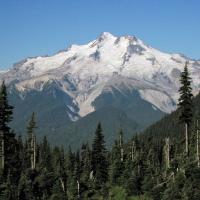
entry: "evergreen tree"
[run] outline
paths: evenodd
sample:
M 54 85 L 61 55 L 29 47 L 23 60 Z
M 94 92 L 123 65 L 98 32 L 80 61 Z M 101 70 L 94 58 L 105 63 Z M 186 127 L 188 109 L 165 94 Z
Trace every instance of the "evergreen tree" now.
M 24 175 L 26 174 L 21 174 L 21 177 L 19 181 L 18 188 L 18 198 L 21 200 L 21 199 L 25 200 L 29 200 L 30 198 L 31 193 L 30 184 L 28 181 L 26 176 Z
M 180 80 L 181 86 L 179 90 L 180 95 L 179 102 L 180 114 L 179 118 L 181 122 L 185 124 L 185 151 L 187 155 L 188 153 L 188 127 L 191 123 L 193 114 L 192 111 L 192 96 L 193 98 L 191 84 L 191 79 L 189 75 L 188 68 L 188 62 L 186 62 L 183 72 L 181 73 Z
M 124 177 L 122 172 L 124 171 L 124 162 L 121 161 L 121 149 L 119 143 L 119 141 L 115 141 L 115 143 L 112 149 L 111 153 L 111 157 L 110 160 L 111 158 L 110 171 L 110 180 L 112 185 L 119 185 L 117 186 L 123 185 Z
M 96 184 L 96 185 L 101 187 L 103 183 L 104 185 L 108 179 L 108 162 L 106 156 L 106 151 L 104 137 L 102 133 L 102 131 L 101 124 L 99 123 L 96 130 L 95 135 L 95 137 L 92 146 L 92 168 Z
M 46 136 L 43 139 L 42 144 L 40 146 L 40 167 L 49 170 L 47 171 L 51 171 L 53 167 L 52 164 L 52 158 L 51 149 L 47 139 Z
M 182 200 L 183 199 L 183 195 L 184 193 L 183 189 L 185 182 L 185 176 L 182 172 L 178 172 L 180 173 L 177 173 L 175 180 L 170 182 L 168 186 L 165 190 L 163 196 L 163 200 L 169 200 L 167 199 L 174 200 L 180 200 L 178 199 Z
M 123 137 L 123 133 L 122 128 L 119 133 L 119 139 L 120 153 L 120 159 L 122 163 L 124 160 L 124 149 L 123 144 L 124 146 Z
M 11 182 L 11 180 L 10 173 L 8 173 L 7 179 L 5 183 L 1 186 L 0 187 L 0 199 L 3 200 L 13 200 L 15 195 L 15 190 L 14 192 L 13 186 Z
M 31 140 L 34 134 L 34 129 L 36 129 L 37 128 L 35 118 L 35 114 L 33 111 L 31 118 L 27 127 L 27 129 L 28 141 Z
M 4 178 L 8 177 L 8 172 L 10 175 L 10 179 L 15 178 L 14 175 L 16 171 L 16 145 L 15 134 L 11 130 L 9 126 L 9 124 L 12 120 L 13 108 L 8 102 L 7 90 L 4 80 L 0 88 L 0 170 L 4 171 Z
M 88 179 L 89 181 L 91 170 L 91 152 L 88 142 L 87 144 L 83 144 L 81 150 L 81 164 L 82 174 L 82 178 L 81 176 L 82 181 L 87 183 Z
M 52 196 L 51 194 L 50 200 L 64 200 L 68 199 L 66 197 L 65 191 L 64 193 L 59 179 L 58 179 L 56 180 L 55 181 L 53 185 L 52 192 Z
M 30 165 L 32 169 L 35 169 L 36 161 L 36 138 L 34 133 L 34 129 L 38 128 L 36 126 L 35 118 L 35 114 L 33 111 L 31 118 L 27 127 L 28 144 L 28 154 L 30 162 Z
M 67 179 L 67 171 L 66 173 L 67 169 L 66 171 L 65 160 L 64 150 L 65 149 L 61 148 L 60 153 L 59 160 L 57 164 L 59 168 L 58 174 L 58 178 L 60 182 L 62 191 L 64 195 L 66 195 L 66 191 Z
M 9 123 L 12 119 L 13 107 L 8 104 L 7 90 L 5 84 L 5 83 L 3 80 L 0 90 L 0 169 L 4 170 L 6 164 L 8 164 L 7 160 L 8 156 L 7 154 L 10 152 L 11 145 L 9 145 L 9 142 L 11 138 L 12 140 L 14 135 L 10 133 L 10 130 Z
M 10 128 L 9 126 L 9 122 L 11 122 L 12 118 L 13 111 L 13 107 L 11 105 L 10 106 L 8 102 L 7 91 L 6 86 L 4 81 L 3 80 L 0 90 L 0 131 L 3 131 L 4 135 L 5 134 L 9 133 Z

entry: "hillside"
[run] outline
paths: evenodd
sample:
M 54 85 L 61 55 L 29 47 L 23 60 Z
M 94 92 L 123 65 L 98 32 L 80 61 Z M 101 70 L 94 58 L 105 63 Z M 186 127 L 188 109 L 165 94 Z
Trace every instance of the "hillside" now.
M 200 82 L 198 74 L 200 73 L 200 62 L 189 58 L 180 54 L 173 54 L 165 53 L 150 46 L 134 36 L 115 36 L 107 32 L 103 32 L 100 36 L 86 44 L 82 45 L 72 45 L 68 48 L 50 56 L 39 56 L 31 58 L 27 58 L 15 64 L 7 71 L 0 73 L 0 80 L 5 80 L 9 90 L 9 99 L 14 108 L 14 120 L 11 127 L 20 135 L 25 135 L 27 122 L 33 111 L 36 113 L 38 126 L 37 132 L 40 139 L 45 135 L 49 137 L 52 144 L 60 144 L 67 146 L 71 143 L 75 143 L 77 137 L 82 138 L 83 142 L 90 138 L 96 124 L 101 120 L 105 129 L 105 135 L 109 145 L 114 141 L 115 135 L 119 130 L 123 123 L 127 139 L 131 138 L 134 133 L 143 130 L 160 119 L 165 115 L 170 113 L 175 110 L 178 96 L 179 80 L 179 75 L 188 59 L 189 63 L 189 70 L 194 83 L 192 85 L 195 96 L 198 93 Z M 79 128 L 82 124 L 86 124 L 83 128 Z M 113 122 L 108 125 L 107 121 Z M 90 120 L 92 115 L 94 120 Z
M 109 106 L 102 111 L 104 127 L 99 124 L 95 126 L 96 113 L 89 114 L 88 121 L 94 126 L 89 126 L 84 120 L 79 122 L 77 127 L 74 126 L 74 130 L 78 128 L 81 133 L 84 126 L 91 131 L 86 134 L 78 135 L 74 137 L 75 132 L 71 129 L 71 134 L 68 140 L 73 147 L 79 146 L 79 150 L 75 151 L 70 148 L 66 151 L 63 147 L 52 147 L 45 136 L 41 142 L 34 134 L 36 127 L 34 116 L 29 123 L 29 133 L 27 136 L 27 140 L 23 142 L 20 138 L 14 138 L 14 133 L 5 133 L 6 144 L 10 143 L 11 145 L 6 145 L 5 158 L 5 167 L 2 172 L 2 161 L 0 164 L 1 168 L 0 173 L 1 178 L 0 187 L 0 197 L 5 200 L 8 194 L 16 197 L 29 199 L 32 197 L 51 199 L 62 200 L 66 198 L 70 200 L 77 199 L 120 199 L 168 200 L 176 200 L 191 199 L 198 200 L 200 196 L 200 189 L 199 185 L 200 177 L 200 165 L 197 154 L 197 128 L 194 124 L 196 123 L 197 115 L 200 108 L 200 94 L 193 98 L 194 113 L 193 122 L 189 130 L 189 154 L 185 153 L 185 135 L 183 131 L 183 126 L 179 122 L 179 110 L 176 110 L 148 128 L 144 132 L 139 135 L 135 135 L 127 143 L 124 138 L 128 132 L 113 133 L 107 138 L 106 133 L 111 127 L 117 125 L 113 123 L 113 116 L 120 119 L 121 125 L 126 127 L 132 125 L 132 129 L 137 129 L 137 125 L 130 121 L 124 113 L 119 112 L 116 108 Z M 109 140 L 114 136 L 115 142 L 109 150 L 105 141 Z M 95 132 L 91 133 L 94 127 Z M 73 141 L 77 136 L 78 140 Z M 91 141 L 92 145 L 87 144 Z M 85 143 L 81 143 L 84 139 Z
M 182 137 L 184 133 L 183 126 L 180 122 L 179 119 L 179 110 L 177 110 L 168 115 L 167 115 L 160 120 L 154 124 L 148 127 L 141 135 L 141 137 L 148 137 L 163 138 L 168 136 L 176 138 L 177 137 Z M 194 115 L 193 118 L 196 119 L 199 117 L 200 107 L 200 94 L 197 95 L 197 96 L 193 98 L 193 111 Z M 195 125 L 196 124 L 192 124 L 190 129 L 194 129 Z M 196 123 L 195 120 L 194 123 Z

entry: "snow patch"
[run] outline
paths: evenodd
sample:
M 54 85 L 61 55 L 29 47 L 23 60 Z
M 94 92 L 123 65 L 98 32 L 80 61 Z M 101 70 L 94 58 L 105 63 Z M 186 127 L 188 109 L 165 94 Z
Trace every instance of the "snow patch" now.
M 152 107 L 156 112 L 157 110 L 157 108 L 156 107 L 152 105 Z
M 162 111 L 166 113 L 169 113 L 173 111 L 177 107 L 172 103 L 174 102 L 172 98 L 163 92 L 154 90 L 146 89 L 142 90 L 139 90 L 140 96 L 145 100 L 149 102 L 158 108 Z
M 84 116 L 90 113 L 95 111 L 95 109 L 92 104 L 92 103 L 102 92 L 104 85 L 103 83 L 102 85 L 100 85 L 92 89 L 89 93 L 89 94 L 78 95 L 78 98 L 77 96 L 76 100 L 79 106 L 79 115 L 83 117 Z
M 79 118 L 77 116 L 73 116 L 71 113 L 67 112 L 68 115 L 71 121 L 73 121 L 73 122 L 78 120 Z

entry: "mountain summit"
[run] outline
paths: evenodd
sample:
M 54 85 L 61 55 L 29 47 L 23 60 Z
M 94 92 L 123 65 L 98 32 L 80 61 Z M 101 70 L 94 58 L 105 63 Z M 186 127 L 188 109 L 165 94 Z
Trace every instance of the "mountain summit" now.
M 84 45 L 73 45 L 66 50 L 59 52 L 52 56 L 28 58 L 13 65 L 11 69 L 6 72 L 0 74 L 0 80 L 4 79 L 11 89 L 10 95 L 15 99 L 14 104 L 26 103 L 27 98 L 29 102 L 37 111 L 38 107 L 38 101 L 42 101 L 41 94 L 45 99 L 48 93 L 49 98 L 56 98 L 56 104 L 62 104 L 62 109 L 69 121 L 76 121 L 110 106 L 125 113 L 129 118 L 134 119 L 138 125 L 142 120 L 145 125 L 145 116 L 156 116 L 156 113 L 169 113 L 175 109 L 178 97 L 179 79 L 179 74 L 182 71 L 186 61 L 189 60 L 189 70 L 193 81 L 194 94 L 198 92 L 200 85 L 200 81 L 199 77 L 200 71 L 200 61 L 191 60 L 180 54 L 170 54 L 162 52 L 145 44 L 144 42 L 134 36 L 127 36 L 117 37 L 108 32 L 104 32 L 96 39 Z M 52 107 L 48 107 L 47 103 L 43 103 L 46 104 L 38 110 L 45 113 L 52 112 Z M 58 112 L 54 102 L 54 113 Z M 138 108 L 143 107 L 143 113 Z M 35 94 L 39 99 L 35 100 Z M 131 116 L 136 114 L 136 118 Z M 57 127 L 52 127 L 53 131 Z

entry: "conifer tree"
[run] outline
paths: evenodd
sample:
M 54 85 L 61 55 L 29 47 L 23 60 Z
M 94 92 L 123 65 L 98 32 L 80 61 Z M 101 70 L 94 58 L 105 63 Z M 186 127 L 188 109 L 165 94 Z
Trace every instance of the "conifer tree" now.
M 187 155 L 188 153 L 188 127 L 191 123 L 192 119 L 192 96 L 193 98 L 191 84 L 191 79 L 189 75 L 188 68 L 188 62 L 186 62 L 183 72 L 181 73 L 180 80 L 181 86 L 179 90 L 180 96 L 179 101 L 180 115 L 179 117 L 180 121 L 181 122 L 185 124 L 185 151 Z
M 95 182 L 98 184 L 96 185 L 101 187 L 101 184 L 107 183 L 106 182 L 108 178 L 108 163 L 106 157 L 106 149 L 105 145 L 104 136 L 102 132 L 101 124 L 99 123 L 96 130 L 95 135 L 95 137 L 92 146 L 92 168 L 95 180 Z
M 10 130 L 9 123 L 12 119 L 13 107 L 8 104 L 7 90 L 5 84 L 5 83 L 3 80 L 0 90 L 0 169 L 2 169 L 3 170 L 5 166 L 6 153 L 9 152 L 9 148 L 8 140 L 11 138 L 13 138 L 13 134 L 10 134 Z
M 20 181 L 19 179 L 18 192 L 18 197 L 19 199 L 28 200 L 30 196 L 31 193 L 28 181 L 26 176 L 24 175 L 26 174 L 21 174 Z
M 117 140 L 114 145 L 112 149 L 111 155 L 110 172 L 110 181 L 112 185 L 123 185 L 123 179 L 124 177 L 122 172 L 124 171 L 124 162 L 121 161 L 121 150 L 119 145 L 119 141 Z
M 52 157 L 50 145 L 48 141 L 46 136 L 44 136 L 42 143 L 40 147 L 40 167 L 43 168 L 47 169 L 47 171 L 51 171 L 52 169 Z
M 66 191 L 67 177 L 65 166 L 65 159 L 64 150 L 62 147 L 60 151 L 59 166 L 59 178 L 61 185 L 62 190 L 65 195 L 66 195 Z
M 119 139 L 120 153 L 120 159 L 122 163 L 124 159 L 124 149 L 123 144 L 124 146 L 123 141 L 123 132 L 121 128 L 119 135 Z
M 165 156 L 165 164 L 166 170 L 170 168 L 170 141 L 168 136 L 167 138 L 165 138 L 164 152 Z
M 4 132 L 4 134 L 10 133 L 9 132 L 10 128 L 9 126 L 9 122 L 12 120 L 13 108 L 11 105 L 10 106 L 8 102 L 7 91 L 6 86 L 4 81 L 3 80 L 0 90 L 0 130 Z
M 36 127 L 35 116 L 34 112 L 33 112 L 27 128 L 28 142 L 29 153 L 31 166 L 31 169 L 35 169 L 36 161 L 36 138 L 34 133 L 34 129 L 38 128 Z
M 14 198 L 14 192 L 13 187 L 11 183 L 11 180 L 10 173 L 8 173 L 6 183 L 4 185 L 3 191 L 0 192 L 0 199 L 3 200 L 13 200 Z
M 8 102 L 7 89 L 4 81 L 3 81 L 0 88 L 0 169 L 5 172 L 3 173 L 7 176 L 9 171 L 11 178 L 15 167 L 14 165 L 15 161 L 15 150 L 16 152 L 15 144 L 16 146 L 15 134 L 11 130 L 9 126 L 9 124 L 11 121 L 12 120 L 13 108 Z
M 196 153 L 197 163 L 198 169 L 200 167 L 200 163 L 199 152 L 199 115 L 196 121 L 196 130 L 197 128 L 196 133 Z
M 90 178 L 91 168 L 91 152 L 88 142 L 87 144 L 83 144 L 81 150 L 81 163 L 82 173 L 83 171 L 82 176 L 82 181 L 84 182 L 88 182 L 89 178 Z

